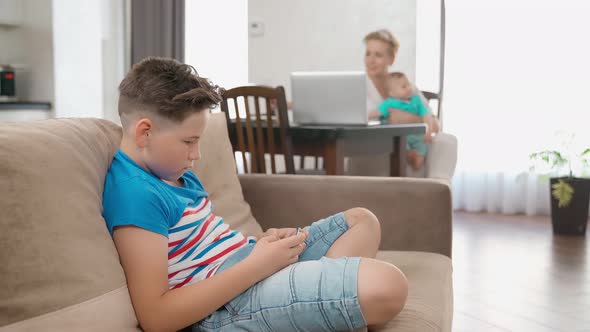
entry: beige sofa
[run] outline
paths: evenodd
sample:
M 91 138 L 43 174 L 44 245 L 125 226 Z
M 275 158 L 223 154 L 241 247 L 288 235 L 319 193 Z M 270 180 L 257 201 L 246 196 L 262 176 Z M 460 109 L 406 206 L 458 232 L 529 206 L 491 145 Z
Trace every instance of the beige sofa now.
M 101 217 L 101 202 L 104 177 L 121 138 L 121 128 L 109 121 L 94 119 L 62 119 L 23 123 L 0 123 L 0 185 L 2 189 L 0 247 L 0 331 L 138 331 L 137 323 L 126 287 L 124 275 L 114 246 Z M 386 326 L 382 331 L 450 331 L 453 311 L 451 254 L 451 194 L 447 184 L 433 180 L 385 178 L 299 176 L 237 176 L 228 139 L 223 115 L 214 113 L 203 141 L 203 157 L 195 170 L 210 193 L 216 211 L 235 227 L 248 234 L 258 234 L 263 228 L 304 225 L 324 216 L 355 206 L 363 206 L 372 210 L 381 220 L 383 238 L 379 258 L 399 266 L 409 278 L 409 298 L 403 312 Z

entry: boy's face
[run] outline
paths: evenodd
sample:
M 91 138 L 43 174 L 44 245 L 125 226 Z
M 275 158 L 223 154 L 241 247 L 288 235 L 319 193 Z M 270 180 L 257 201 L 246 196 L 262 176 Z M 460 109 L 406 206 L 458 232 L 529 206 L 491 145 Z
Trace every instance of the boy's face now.
M 176 181 L 187 171 L 193 166 L 193 161 L 200 159 L 200 140 L 206 128 L 209 117 L 209 109 L 189 115 L 182 123 L 175 123 L 168 121 L 164 124 L 159 126 L 155 123 L 145 140 L 145 146 L 142 150 L 142 158 L 147 168 L 154 174 L 163 180 L 172 181 Z
M 406 100 L 411 98 L 413 93 L 412 88 L 407 78 L 401 77 L 396 78 L 390 78 L 389 85 L 389 92 L 391 97 L 399 99 L 406 99 Z

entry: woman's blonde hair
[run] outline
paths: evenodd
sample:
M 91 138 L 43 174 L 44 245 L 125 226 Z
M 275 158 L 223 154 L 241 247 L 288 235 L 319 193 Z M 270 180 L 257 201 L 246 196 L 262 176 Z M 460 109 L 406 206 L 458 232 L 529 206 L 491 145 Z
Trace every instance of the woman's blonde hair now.
M 383 29 L 371 32 L 364 37 L 363 41 L 366 43 L 371 40 L 377 40 L 385 43 L 388 45 L 388 49 L 391 55 L 395 56 L 400 46 L 397 40 L 389 30 Z

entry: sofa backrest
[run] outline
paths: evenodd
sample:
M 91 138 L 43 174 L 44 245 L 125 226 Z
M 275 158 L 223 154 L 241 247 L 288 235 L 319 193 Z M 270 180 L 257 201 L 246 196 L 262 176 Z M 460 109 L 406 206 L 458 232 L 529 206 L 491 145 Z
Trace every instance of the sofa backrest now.
M 111 122 L 88 119 L 64 119 L 17 123 L 0 123 L 0 186 L 3 190 L 0 206 L 1 215 L 0 250 L 0 273 L 3 285 L 0 289 L 0 326 L 80 303 L 111 291 L 125 285 L 125 277 L 118 261 L 117 253 L 106 229 L 101 214 L 103 181 L 113 155 L 118 148 L 121 136 L 120 128 Z
M 224 113 L 213 113 L 210 118 L 208 126 L 201 140 L 201 160 L 195 162 L 194 172 L 198 176 L 211 199 L 215 213 L 223 218 L 232 228 L 240 231 L 247 235 L 259 235 L 262 231 L 260 226 L 253 217 L 249 206 L 244 199 L 242 189 L 238 178 L 234 156 L 228 134 L 226 119 Z
M 125 279 L 116 251 L 101 214 L 103 185 L 106 172 L 121 141 L 121 128 L 112 122 L 98 119 L 58 119 L 34 122 L 12 123 L 0 123 L 0 187 L 3 191 L 0 202 L 0 273 L 2 280 L 0 291 L 0 327 L 82 303 L 125 286 Z M 202 161 L 197 163 L 195 171 L 210 194 L 216 214 L 224 217 L 231 226 L 250 235 L 261 231 L 244 200 L 236 171 L 223 114 L 212 114 L 210 124 L 202 140 Z M 132 315 L 127 322 L 121 322 L 126 326 L 136 324 Z

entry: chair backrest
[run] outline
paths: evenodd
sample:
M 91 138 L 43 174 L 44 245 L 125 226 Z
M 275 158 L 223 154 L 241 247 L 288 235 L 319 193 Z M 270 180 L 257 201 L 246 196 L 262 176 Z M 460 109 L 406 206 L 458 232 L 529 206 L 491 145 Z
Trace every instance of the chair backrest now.
M 442 103 L 442 99 L 441 94 L 427 91 L 421 91 L 424 96 L 429 104 L 433 101 L 431 100 L 435 100 L 437 101 L 436 112 L 436 116 L 441 122 L 442 108 L 441 110 Z
M 439 99 L 439 95 L 435 93 L 427 91 L 421 91 L 424 96 L 427 100 L 429 102 L 433 99 Z
M 267 173 L 265 155 L 270 155 L 270 169 L 273 174 L 277 173 L 277 168 L 275 156 L 279 154 L 284 156 L 286 174 L 295 174 L 292 145 L 289 129 L 289 123 L 287 111 L 287 104 L 284 89 L 281 85 L 275 88 L 263 86 L 242 86 L 225 91 L 221 105 L 221 109 L 226 115 L 228 129 L 234 152 L 241 152 L 245 173 Z M 246 155 L 247 151 L 250 156 L 250 163 L 247 162 Z M 233 105 L 233 112 L 230 112 L 230 105 Z

